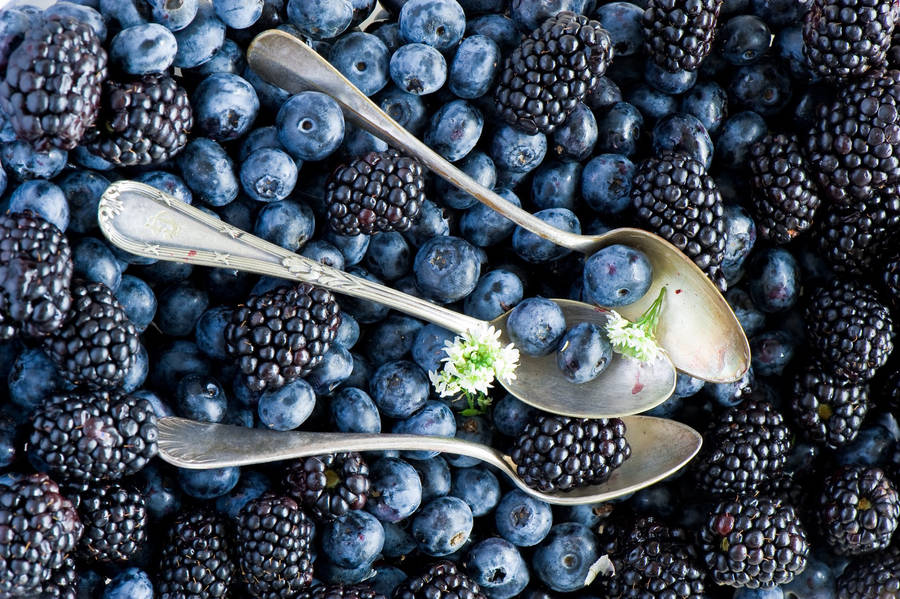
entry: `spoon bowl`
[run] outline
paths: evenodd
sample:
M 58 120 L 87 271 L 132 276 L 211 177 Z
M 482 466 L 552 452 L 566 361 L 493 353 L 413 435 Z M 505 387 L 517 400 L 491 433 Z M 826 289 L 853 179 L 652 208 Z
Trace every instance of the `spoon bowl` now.
M 398 124 L 309 46 L 289 33 L 278 30 L 269 30 L 257 35 L 247 51 L 248 64 L 262 79 L 292 93 L 315 90 L 328 94 L 339 104 L 348 120 L 417 159 L 435 173 L 525 229 L 560 246 L 589 255 L 609 245 L 626 244 L 645 253 L 652 265 L 654 285 L 641 301 L 618 310 L 624 317 L 634 320 L 650 305 L 664 286 L 674 291 L 667 300 L 667 313 L 657 333 L 657 339 L 677 368 L 688 375 L 712 382 L 730 382 L 740 379 L 750 366 L 750 352 L 748 340 L 729 305 L 703 272 L 686 256 L 662 238 L 643 230 L 626 228 L 613 230 L 601 235 L 580 235 L 555 228 L 476 182 Z
M 690 427 L 674 421 L 644 416 L 624 417 L 627 438 L 633 453 L 604 483 L 565 491 L 547 493 L 528 487 L 517 474 L 515 464 L 509 456 L 489 446 L 455 438 L 414 435 L 356 433 L 284 432 L 194 421 L 170 416 L 159 420 L 159 456 L 165 461 L 180 468 L 205 469 L 251 465 L 339 452 L 402 450 L 427 450 L 471 456 L 496 467 L 525 493 L 551 504 L 562 505 L 588 504 L 606 501 L 631 493 L 660 481 L 681 469 L 696 455 L 702 444 L 702 436 Z
M 236 228 L 149 185 L 132 181 L 117 181 L 108 187 L 101 199 L 98 210 L 100 228 L 111 243 L 130 253 L 152 258 L 208 266 L 230 268 L 319 285 L 336 292 L 380 303 L 461 334 L 488 325 L 497 326 L 505 343 L 509 342 L 505 329 L 508 313 L 488 323 L 308 259 Z M 591 382 L 580 385 L 570 383 L 556 366 L 555 353 L 540 359 L 523 355 L 514 380 L 499 380 L 515 397 L 542 410 L 575 417 L 598 418 L 643 412 L 665 401 L 675 389 L 676 371 L 664 351 L 653 360 L 644 363 L 617 354 L 607 369 Z M 603 326 L 609 311 L 571 300 L 555 300 L 571 323 L 586 319 Z

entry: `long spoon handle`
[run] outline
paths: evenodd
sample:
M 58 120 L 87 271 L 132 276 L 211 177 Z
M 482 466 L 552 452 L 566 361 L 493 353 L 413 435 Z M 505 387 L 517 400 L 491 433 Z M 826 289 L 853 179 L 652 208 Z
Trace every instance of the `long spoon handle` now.
M 419 160 L 432 171 L 523 228 L 560 246 L 584 253 L 592 253 L 596 248 L 596 243 L 588 237 L 561 230 L 548 224 L 481 185 L 449 162 L 397 123 L 309 46 L 289 33 L 278 30 L 268 30 L 258 35 L 250 45 L 247 55 L 249 65 L 265 80 L 293 93 L 309 90 L 318 90 L 331 96 L 342 108 L 346 117 L 357 125 Z
M 460 334 L 484 322 L 303 257 L 234 227 L 217 218 L 148 185 L 132 181 L 118 181 L 109 186 L 101 198 L 98 213 L 100 228 L 111 242 L 125 251 L 147 257 L 206 266 L 230 268 L 318 285 L 339 293 L 379 303 L 441 326 Z

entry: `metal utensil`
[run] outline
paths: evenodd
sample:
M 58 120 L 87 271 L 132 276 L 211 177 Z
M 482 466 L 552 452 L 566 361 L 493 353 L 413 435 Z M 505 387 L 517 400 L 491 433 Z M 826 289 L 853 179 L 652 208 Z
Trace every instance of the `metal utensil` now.
M 633 321 L 648 308 L 663 286 L 674 292 L 668 299 L 666 315 L 657 332 L 658 340 L 678 369 L 694 377 L 713 382 L 729 382 L 739 379 L 750 366 L 750 353 L 748 341 L 732 310 L 717 289 L 694 263 L 667 241 L 646 231 L 630 228 L 617 229 L 601 235 L 580 235 L 560 230 L 508 202 L 497 194 L 476 182 L 398 124 L 309 46 L 290 34 L 279 30 L 269 30 L 258 35 L 247 50 L 248 63 L 263 79 L 293 93 L 308 90 L 318 90 L 333 97 L 342 108 L 347 119 L 417 159 L 440 176 L 522 227 L 558 245 L 589 255 L 606 246 L 617 244 L 628 245 L 645 253 L 653 266 L 653 286 L 640 301 L 616 310 Z
M 702 445 L 702 436 L 688 426 L 671 420 L 642 416 L 623 417 L 632 454 L 603 484 L 580 488 L 565 492 L 545 493 L 528 487 L 517 474 L 515 465 L 509 456 L 489 446 L 456 438 L 398 434 L 330 433 L 290 431 L 285 432 L 200 422 L 174 417 L 161 418 L 159 422 L 159 455 L 165 461 L 180 468 L 203 469 L 247 465 L 340 452 L 358 451 L 413 450 L 435 451 L 470 456 L 496 467 L 526 493 L 551 504 L 572 505 L 601 502 L 634 492 L 659 481 L 681 469 L 696 455 Z
M 500 330 L 503 343 L 510 343 L 505 331 L 507 313 L 488 323 L 310 260 L 238 229 L 151 186 L 131 181 L 117 181 L 105 191 L 99 205 L 99 222 L 102 231 L 113 244 L 131 253 L 159 259 L 209 266 L 231 268 L 315 284 L 348 295 L 380 303 L 461 334 L 487 324 Z M 656 359 L 644 363 L 618 354 L 603 373 L 591 382 L 579 385 L 568 382 L 558 368 L 553 354 L 540 358 L 521 355 L 516 379 L 499 381 L 508 391 L 525 402 L 544 410 L 571 416 L 596 418 L 643 412 L 663 402 L 673 392 L 676 381 L 675 368 L 663 351 Z M 568 322 L 591 321 L 603 327 L 610 311 L 570 300 L 554 300 L 561 306 Z

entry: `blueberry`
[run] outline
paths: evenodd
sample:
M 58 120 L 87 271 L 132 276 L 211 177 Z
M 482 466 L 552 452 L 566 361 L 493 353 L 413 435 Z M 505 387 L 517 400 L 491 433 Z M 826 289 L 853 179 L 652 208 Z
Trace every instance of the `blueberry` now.
M 178 469 L 178 482 L 185 494 L 196 499 L 206 500 L 220 497 L 230 492 L 236 485 L 240 477 L 240 467 L 226 467 L 213 469 L 197 470 Z
M 213 0 L 216 16 L 229 27 L 235 29 L 245 29 L 257 22 L 262 15 L 264 4 L 264 0 Z
M 261 107 L 267 111 L 277 113 L 281 106 L 291 97 L 291 93 L 286 90 L 264 80 L 252 69 L 247 65 L 240 74 L 247 81 L 253 86 L 257 94 Z
M 370 236 L 362 234 L 354 236 L 347 236 L 339 235 L 330 230 L 324 236 L 325 240 L 335 246 L 342 254 L 345 262 L 345 266 L 350 267 L 359 263 L 364 257 L 370 241 Z
M 506 540 L 495 537 L 491 537 L 475 544 L 470 548 L 464 560 L 464 567 L 476 582 L 491 599 L 508 599 L 519 596 L 531 580 L 527 564 L 516 547 Z
M 387 457 L 379 459 L 371 466 L 369 475 L 370 485 L 369 497 L 365 508 L 381 521 L 390 523 L 399 522 L 415 513 L 422 501 L 422 483 L 418 473 L 409 463 L 400 459 Z
M 437 401 L 427 401 L 423 408 L 408 418 L 395 422 L 391 432 L 395 433 L 450 437 L 454 436 L 456 432 L 456 425 L 452 410 L 444 403 Z M 427 459 L 435 456 L 437 452 L 421 450 L 403 452 L 406 458 L 417 460 Z
M 117 574 L 106 586 L 103 592 L 102 599 L 154 599 L 154 589 L 151 579 L 147 573 L 137 568 L 132 567 L 123 570 Z
M 122 28 L 140 24 L 148 21 L 145 17 L 147 10 L 142 2 L 140 3 L 135 0 L 99 0 L 99 9 L 102 15 L 109 21 L 117 21 Z
M 604 248 L 593 254 L 585 261 L 583 281 L 583 293 L 585 301 L 608 307 L 617 307 L 632 304 L 644 296 L 652 283 L 652 266 L 648 258 L 641 252 L 627 246 L 616 244 Z
M 182 178 L 170 172 L 159 170 L 146 171 L 135 177 L 135 180 L 147 184 L 176 198 L 188 204 L 193 204 L 193 199 L 192 192 Z M 96 220 L 96 210 L 93 218 Z
M 72 247 L 73 275 L 88 281 L 102 283 L 115 293 L 120 285 L 122 277 L 122 270 L 110 248 L 102 241 L 93 237 L 84 237 Z
M 195 334 L 197 345 L 205 354 L 214 359 L 224 360 L 228 357 L 225 338 L 225 330 L 230 321 L 231 307 L 219 306 L 205 311 L 198 320 L 195 329 Z
M 413 360 L 426 372 L 441 370 L 441 361 L 445 356 L 444 347 L 446 342 L 451 342 L 455 338 L 455 334 L 435 324 L 427 324 L 418 331 L 412 345 L 411 352 Z
M 794 355 L 796 347 L 788 333 L 779 330 L 761 333 L 751 339 L 751 352 L 754 371 L 763 376 L 780 376 Z
M 324 556 L 316 562 L 316 574 L 322 581 L 329 584 L 346 585 L 355 585 L 368 580 L 374 576 L 376 571 L 373 568 L 373 562 L 367 562 L 353 568 L 343 568 L 335 564 Z
M 400 47 L 391 55 L 389 69 L 391 78 L 397 87 L 409 93 L 417 95 L 424 95 L 431 94 L 439 90 L 445 83 L 447 76 L 447 65 L 443 56 L 431 46 L 419 43 L 409 43 Z
M 406 42 L 401 36 L 398 23 L 393 21 L 376 21 L 367 28 L 367 32 L 372 34 L 379 38 L 388 50 L 390 55 Z
M 476 17 L 468 21 L 467 26 L 467 34 L 472 35 L 483 35 L 493 40 L 503 52 L 510 51 L 520 42 L 521 35 L 517 29 L 515 23 L 509 18 L 502 14 L 489 14 Z
M 242 49 L 232 40 L 226 39 L 222 46 L 210 60 L 188 71 L 193 75 L 200 78 L 217 73 L 226 73 L 240 75 L 244 70 L 246 66 L 246 60 Z
M 329 59 L 334 67 L 367 96 L 371 96 L 383 88 L 389 81 L 389 52 L 383 41 L 376 36 L 369 33 L 354 32 L 346 35 L 337 40 L 333 46 Z
M 449 89 L 457 96 L 464 99 L 476 99 L 486 94 L 493 82 L 501 61 L 500 49 L 492 39 L 483 35 L 475 35 L 464 39 L 457 49 L 449 68 L 448 84 Z
M 553 526 L 548 535 L 534 553 L 532 560 L 534 572 L 550 589 L 559 592 L 570 592 L 583 588 L 590 568 L 600 557 L 596 538 L 589 528 L 580 523 L 570 522 Z
M 382 553 L 384 557 L 393 560 L 403 560 L 416 549 L 416 544 L 410 533 L 399 525 L 381 520 L 385 535 L 385 541 Z
M 763 61 L 758 63 L 740 67 L 736 69 L 729 83 L 728 88 L 730 98 L 738 104 L 755 111 L 761 115 L 768 116 L 776 114 L 785 108 L 791 98 L 791 79 L 786 67 L 780 63 L 772 61 Z
M 260 422 L 269 428 L 282 431 L 295 429 L 305 422 L 313 412 L 316 404 L 316 395 L 311 384 L 303 379 L 297 379 L 276 390 L 264 392 L 259 396 L 257 408 Z
M 411 263 L 410 248 L 404 237 L 395 231 L 372 234 L 363 263 L 368 270 L 380 278 L 387 281 L 393 281 L 407 273 Z
M 648 124 L 653 124 L 663 118 L 676 112 L 678 107 L 678 97 L 665 93 L 647 84 L 640 84 L 628 90 L 627 101 L 639 110 Z
M 705 384 L 704 380 L 687 375 L 681 372 L 677 373 L 676 386 L 673 396 L 679 398 L 685 398 L 692 397 L 702 389 Z
M 797 301 L 800 291 L 799 268 L 795 259 L 786 249 L 769 249 L 758 255 L 750 267 L 750 293 L 754 303 L 762 311 L 768 313 L 781 312 L 790 309 Z
M 202 0 L 185 0 L 175 3 L 165 0 L 146 0 L 151 7 L 151 17 L 154 22 L 162 24 L 172 31 L 178 31 L 183 29 L 190 25 L 196 16 Z
M 460 238 L 441 235 L 430 240 L 420 247 L 415 257 L 413 269 L 418 287 L 426 294 L 439 302 L 448 303 L 462 299 L 475 288 L 480 274 L 481 263 L 474 247 L 466 241 Z
M 529 547 L 539 544 L 549 532 L 553 522 L 552 510 L 548 504 L 532 497 L 515 488 L 503 496 L 496 508 L 495 519 L 498 533 L 505 539 L 514 545 L 522 547 Z
M 643 32 L 642 21 L 644 12 L 643 8 L 632 3 L 618 1 L 606 4 L 597 8 L 595 12 L 595 17 L 610 35 L 614 51 L 616 57 L 633 55 L 640 51 L 645 37 Z
M 719 405 L 725 407 L 731 407 L 736 405 L 745 399 L 746 395 L 753 390 L 755 375 L 752 366 L 741 378 L 736 381 L 724 383 L 712 383 L 704 385 L 703 389 L 703 393 L 708 396 Z
M 604 215 L 613 215 L 622 213 L 631 203 L 631 189 L 635 166 L 627 157 L 621 154 L 601 154 L 591 159 L 584 167 L 581 177 L 581 185 L 582 195 L 586 203 L 595 211 Z
M 541 356 L 548 355 L 556 349 L 566 330 L 565 316 L 559 306 L 551 300 L 539 297 L 534 297 L 523 300 L 510 313 L 507 322 L 507 331 L 510 338 L 519 350 L 530 356 Z
M 374 591 L 386 597 L 391 597 L 396 589 L 403 581 L 407 579 L 407 575 L 400 569 L 392 566 L 385 566 L 383 565 L 378 567 L 376 575 L 367 581 L 372 587 Z
M 644 73 L 644 78 L 647 83 L 658 91 L 664 94 L 675 95 L 683 94 L 691 89 L 695 84 L 697 80 L 697 71 L 684 71 L 670 72 L 653 61 L 647 61 Z
M 831 566 L 812 555 L 808 557 L 805 569 L 794 577 L 792 581 L 781 586 L 785 599 L 829 599 L 835 598 L 835 573 Z
M 724 213 L 726 232 L 726 244 L 722 267 L 730 284 L 740 279 L 744 262 L 753 248 L 757 238 L 756 226 L 753 220 L 742 207 L 730 204 L 725 207 Z
M 191 20 L 189 24 L 175 32 L 175 36 L 177 43 L 177 51 L 173 65 L 180 68 L 191 68 L 196 67 L 211 59 L 222 46 L 225 38 L 226 26 L 215 14 L 213 0 L 197 0 L 197 15 Z
M 129 75 L 145 75 L 155 73 L 165 73 L 174 62 L 177 50 L 177 41 L 172 32 L 164 26 L 154 23 L 148 23 L 124 29 L 113 38 L 109 48 L 109 60 L 111 64 Z
M 510 394 L 507 394 L 494 404 L 492 413 L 494 426 L 500 433 L 512 437 L 518 437 L 523 431 L 536 412 L 534 408 L 515 397 Z
M 547 139 L 542 133 L 530 134 L 524 133 L 509 125 L 503 124 L 497 128 L 491 141 L 490 152 L 496 167 L 516 173 L 526 173 L 535 169 L 543 160 L 547 151 Z
M 514 307 L 523 297 L 523 286 L 521 280 L 512 272 L 502 269 L 497 269 L 482 276 L 472 293 L 465 298 L 464 307 L 464 313 L 479 319 L 489 321 L 503 314 Z
M 591 90 L 583 100 L 591 109 L 595 111 L 595 116 L 602 114 L 616 103 L 621 102 L 623 98 L 621 90 L 613 80 L 605 76 L 601 76 L 598 80 L 596 87 Z
M 422 503 L 429 503 L 433 498 L 445 496 L 450 493 L 452 479 L 450 468 L 443 456 L 438 455 L 428 459 L 412 461 L 412 465 L 419 475 L 422 486 Z
M 593 380 L 608 367 L 612 359 L 612 347 L 604 330 L 596 324 L 582 322 L 567 330 L 559 344 L 557 356 L 557 365 L 567 380 L 576 384 L 582 384 Z
M 14 420 L 7 415 L 0 415 L 0 468 L 4 469 L 11 465 L 15 460 L 17 451 L 16 432 L 16 424 Z
M 394 85 L 390 85 L 377 96 L 377 102 L 381 109 L 399 124 L 415 135 L 419 134 L 427 122 L 427 111 L 423 100 L 420 96 L 406 92 Z
M 784 595 L 783 590 L 778 586 L 765 588 L 757 588 L 753 589 L 749 588 L 742 588 L 736 589 L 732 599 L 784 599 Z
M 559 246 L 517 225 L 513 233 L 512 241 L 513 248 L 518 256 L 527 262 L 536 263 L 549 262 L 563 257 L 571 253 L 570 249 Z M 581 234 L 581 227 L 578 218 L 572 211 L 565 208 L 550 208 L 536 212 L 534 216 L 547 223 L 561 230 L 577 234 Z
M 132 395 L 147 400 L 151 405 L 153 412 L 156 414 L 157 418 L 176 416 L 175 412 L 171 406 L 160 398 L 160 396 L 154 392 L 144 389 L 140 389 L 130 394 Z
M 670 489 L 666 486 L 661 484 L 643 489 L 634 494 L 631 500 L 632 504 L 637 512 L 665 519 L 670 519 L 673 514 L 676 502 Z
M 419 547 L 420 551 L 428 555 L 438 557 L 448 555 L 463 547 L 472 531 L 474 523 L 472 513 L 468 505 L 461 499 L 449 496 L 435 498 L 424 506 L 413 518 L 411 526 L 411 532 Z
M 750 148 L 767 134 L 767 125 L 762 116 L 755 112 L 745 111 L 732 115 L 723 123 L 721 132 L 716 142 L 715 157 L 717 165 L 726 168 L 732 168 L 747 169 L 750 153 Z
M 349 351 L 343 347 L 335 344 L 325 353 L 321 362 L 306 376 L 306 380 L 311 384 L 316 394 L 321 395 L 328 395 L 348 378 L 352 372 L 353 366 L 353 361 Z
M 319 263 L 339 270 L 343 270 L 345 265 L 343 254 L 332 244 L 323 240 L 316 240 L 308 243 L 303 247 L 300 253 L 303 256 Z M 351 347 L 355 343 L 355 339 L 353 343 L 341 342 L 345 347 Z M 358 328 L 356 335 L 358 337 Z
M 256 92 L 250 83 L 238 75 L 229 73 L 215 73 L 205 78 L 197 87 L 191 98 L 194 120 L 200 132 L 217 141 L 229 141 L 239 138 L 249 131 L 259 112 L 260 103 Z
M 278 111 L 276 121 L 279 139 L 283 145 L 294 157 L 311 161 L 324 159 L 338 148 L 344 136 L 344 121 L 342 112 L 338 104 L 330 97 L 320 92 L 305 91 L 293 96 L 284 103 Z
M 291 251 L 297 251 L 311 239 L 315 226 L 315 220 L 311 209 L 306 204 L 288 200 L 267 203 L 259 212 L 254 227 L 254 233 L 264 239 Z
M 450 495 L 461 499 L 468 504 L 475 518 L 489 514 L 496 506 L 500 497 L 500 486 L 496 476 L 491 472 L 481 467 L 467 467 L 455 471 L 451 486 Z
M 344 516 L 323 526 L 321 534 L 321 542 L 322 554 L 335 565 L 344 568 L 355 568 L 361 565 L 370 563 L 381 552 L 384 542 L 384 531 L 379 521 L 373 516 L 365 511 L 352 510 Z
M 609 514 L 611 506 L 609 503 L 596 503 L 592 504 L 584 504 L 561 508 L 560 519 L 566 521 L 580 524 L 590 529 L 597 529 L 598 527 Z
M 698 83 L 681 98 L 681 112 L 694 116 L 701 122 L 709 134 L 715 135 L 720 129 L 727 113 L 727 94 L 719 85 L 711 81 L 703 81 Z
M 841 465 L 858 465 L 875 466 L 883 461 L 883 456 L 890 448 L 892 441 L 889 431 L 878 424 L 861 429 L 856 438 L 851 442 L 842 448 L 836 456 L 836 462 Z
M 780 58 L 788 66 L 791 76 L 796 79 L 805 78 L 813 79 L 806 59 L 805 52 L 805 43 L 803 39 L 802 25 L 798 24 L 793 26 L 785 27 L 777 32 L 774 39 L 774 45 Z M 807 123 L 798 123 L 798 125 L 807 125 Z M 796 104 L 801 105 L 802 100 Z
M 209 374 L 211 370 L 210 361 L 193 342 L 185 340 L 176 340 L 168 346 L 163 348 L 157 356 L 151 374 L 152 386 L 168 393 L 174 393 L 178 381 L 187 374 Z
M 581 163 L 574 161 L 554 161 L 544 161 L 535 171 L 532 181 L 531 189 L 532 193 L 531 197 L 532 203 L 536 209 L 541 210 L 549 208 L 566 208 L 572 210 L 575 206 L 577 193 L 579 189 L 583 171 Z
M 26 210 L 30 210 L 65 232 L 69 222 L 69 207 L 64 193 L 58 186 L 42 179 L 26 181 L 18 186 L 9 197 L 7 209 L 11 212 L 22 212 Z
M 369 300 L 347 297 L 341 299 L 341 306 L 344 311 L 350 313 L 360 324 L 368 324 L 380 321 L 385 318 L 390 311 L 390 308 L 380 303 Z M 362 268 L 354 266 L 347 269 L 348 274 L 365 279 L 378 284 L 383 284 L 378 278 Z
M 654 155 L 659 155 L 667 151 L 673 151 L 685 154 L 695 159 L 709 169 L 712 163 L 713 155 L 713 145 L 711 139 L 702 122 L 694 116 L 683 113 L 676 113 L 663 118 L 655 126 L 652 133 L 652 147 Z
M 767 52 L 772 43 L 773 37 L 767 23 L 755 15 L 745 14 L 735 16 L 728 19 L 717 36 L 717 42 L 725 59 L 732 64 L 740 66 L 755 63 Z
M 0 69 L 6 70 L 7 62 L 9 55 L 19 43 L 32 25 L 30 16 L 25 12 L 19 9 L 10 7 L 6 7 L 4 11 L 0 11 Z
M 222 513 L 230 519 L 236 519 L 242 508 L 251 501 L 259 497 L 269 489 L 271 485 L 268 479 L 264 474 L 254 471 L 248 471 L 242 475 L 237 486 L 228 493 L 218 498 L 215 503 L 216 510 Z
M 456 438 L 488 446 L 492 445 L 492 429 L 486 419 L 480 416 L 464 416 L 457 413 L 456 420 Z M 448 454 L 445 459 L 449 464 L 457 468 L 466 468 L 478 465 L 482 462 L 474 457 L 454 454 Z
M 797 2 L 790 0 L 751 0 L 751 12 L 775 28 L 779 28 L 802 20 L 809 9 L 809 3 L 805 2 Z
M 182 503 L 181 489 L 170 473 L 170 469 L 154 463 L 150 463 L 138 473 L 138 488 L 143 494 L 148 515 L 152 520 L 159 521 L 172 517 L 180 511 Z
M 748 293 L 739 288 L 732 288 L 727 291 L 725 296 L 746 335 L 751 336 L 755 334 L 761 330 L 765 321 L 765 315 L 755 306 Z
M 417 334 L 425 326 L 423 322 L 411 317 L 399 314 L 391 314 L 388 318 L 372 328 L 366 346 L 366 354 L 372 364 L 379 366 L 384 363 L 401 359 L 408 355 L 415 341 Z
M 366 130 L 358 127 L 350 123 L 345 123 L 345 135 L 339 150 L 341 156 L 347 160 L 351 160 L 357 157 L 370 152 L 384 152 L 389 149 L 389 145 L 383 140 Z
M 446 236 L 450 234 L 450 225 L 449 220 L 442 208 L 430 200 L 425 199 L 422 203 L 419 215 L 410 228 L 403 232 L 404 236 L 410 244 L 416 247 L 420 247 L 428 241 L 439 236 Z
M 455 165 L 466 174 L 483 186 L 489 189 L 493 188 L 497 178 L 497 174 L 492 160 L 484 152 L 474 151 L 469 153 Z M 438 179 L 435 184 L 436 190 L 443 204 L 453 209 L 467 209 L 479 203 L 478 199 L 443 179 Z
M 578 103 L 575 108 L 569 115 L 561 126 L 554 130 L 549 141 L 550 152 L 559 158 L 568 160 L 581 161 L 591 155 L 598 138 L 598 128 L 593 112 L 584 103 Z
M 144 344 L 139 344 L 134 363 L 131 366 L 127 371 L 123 380 L 120 386 L 121 392 L 130 393 L 143 386 L 149 373 L 149 356 Z
M 384 364 L 376 371 L 370 384 L 372 397 L 381 412 L 392 418 L 408 418 L 425 405 L 429 394 L 429 385 L 428 378 L 424 371 L 414 363 L 404 360 L 399 360 Z
M 287 19 L 305 35 L 315 39 L 328 39 L 336 37 L 346 30 L 351 24 L 353 19 L 353 6 L 349 0 L 287 0 Z
M 155 320 L 161 331 L 167 335 L 184 337 L 190 335 L 200 317 L 209 305 L 209 297 L 205 291 L 189 283 L 179 283 L 168 288 L 160 294 L 157 312 Z
M 594 3 L 592 0 L 512 0 L 510 7 L 510 15 L 521 31 L 529 33 L 540 25 L 548 18 L 557 14 L 561 11 L 569 11 L 579 14 L 587 14 L 592 11 Z
M 211 206 L 222 206 L 234 200 L 237 196 L 239 189 L 238 181 L 233 169 L 233 163 L 220 145 L 211 139 L 198 137 L 188 143 L 178 160 L 183 179 L 192 192 L 202 201 Z
M 455 46 L 463 36 L 466 24 L 466 17 L 462 8 L 456 0 L 408 0 L 403 6 L 399 14 L 399 23 L 401 34 L 408 41 L 426 44 L 440 51 L 448 50 Z
M 189 374 L 179 381 L 175 395 L 176 409 L 181 416 L 199 421 L 217 423 L 224 419 L 227 408 L 227 399 L 224 388 L 218 381 L 211 377 L 197 374 Z
M 486 205 L 478 203 L 464 213 L 459 222 L 460 231 L 464 238 L 474 245 L 480 247 L 488 247 L 498 244 L 512 235 L 516 227 L 514 223 Z M 521 202 L 514 192 L 506 188 L 499 188 L 494 191 L 507 201 L 517 207 L 521 207 Z
M 243 189 L 251 199 L 263 202 L 279 201 L 287 198 L 293 190 L 297 181 L 298 165 L 289 155 L 279 149 L 269 148 L 263 148 L 253 152 L 241 165 L 240 178 Z

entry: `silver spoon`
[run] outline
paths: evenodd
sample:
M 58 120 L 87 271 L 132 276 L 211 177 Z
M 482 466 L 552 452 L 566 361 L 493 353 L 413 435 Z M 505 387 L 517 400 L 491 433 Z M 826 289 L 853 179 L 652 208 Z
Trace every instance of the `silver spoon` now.
M 559 230 L 508 202 L 497 194 L 476 182 L 402 127 L 361 92 L 314 50 L 291 34 L 278 30 L 270 30 L 257 35 L 247 51 L 248 64 L 265 80 L 295 94 L 308 89 L 326 93 L 338 102 L 348 120 L 414 157 L 440 176 L 525 229 L 560 246 L 589 255 L 606 246 L 620 244 L 631 246 L 646 254 L 653 267 L 653 286 L 639 302 L 616 309 L 626 318 L 634 320 L 646 310 L 664 287 L 672 291 L 667 300 L 667 313 L 656 332 L 659 344 L 666 350 L 677 369 L 689 375 L 711 382 L 729 382 L 740 379 L 750 366 L 750 353 L 748 341 L 732 310 L 717 289 L 694 263 L 670 243 L 649 232 L 632 228 L 620 228 L 601 235 L 581 235 Z
M 439 325 L 459 335 L 487 323 L 499 330 L 503 344 L 511 342 L 505 332 L 507 313 L 488 323 L 310 260 L 231 226 L 217 218 L 148 185 L 132 181 L 119 181 L 109 186 L 99 204 L 99 222 L 101 230 L 114 245 L 131 253 L 158 259 L 208 266 L 230 268 L 315 284 L 344 294 L 376 302 Z M 577 417 L 599 418 L 639 413 L 655 407 L 670 396 L 676 383 L 675 369 L 664 351 L 655 360 L 643 362 L 617 354 L 603 373 L 591 382 L 579 385 L 568 382 L 557 366 L 554 354 L 537 359 L 521 354 L 516 379 L 499 381 L 508 391 L 523 401 L 546 411 Z M 560 305 L 568 322 L 593 322 L 602 327 L 610 311 L 572 300 L 554 300 Z M 663 321 L 668 311 L 664 306 Z
M 517 474 L 515 464 L 509 456 L 489 446 L 456 438 L 398 434 L 335 433 L 288 431 L 284 432 L 194 421 L 175 417 L 162 418 L 159 422 L 159 455 L 165 461 L 180 468 L 205 469 L 248 465 L 348 451 L 422 450 L 459 454 L 475 458 L 496 467 L 526 493 L 551 504 L 572 505 L 601 502 L 634 492 L 668 477 L 686 465 L 699 452 L 703 437 L 689 426 L 670 420 L 644 416 L 624 417 L 627 438 L 633 454 L 602 484 L 565 491 L 546 493 L 528 487 Z

